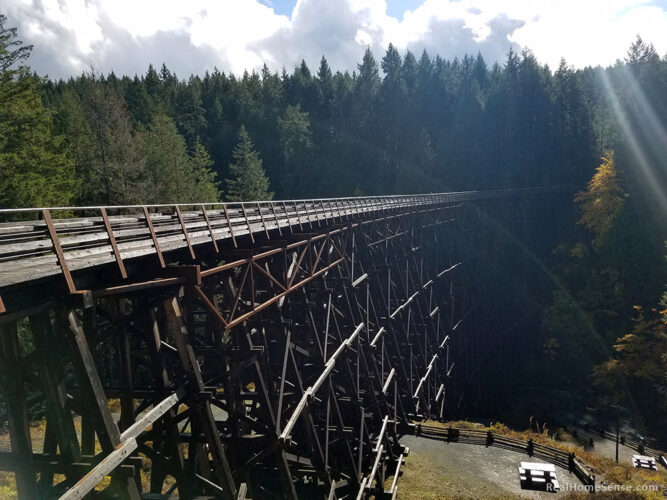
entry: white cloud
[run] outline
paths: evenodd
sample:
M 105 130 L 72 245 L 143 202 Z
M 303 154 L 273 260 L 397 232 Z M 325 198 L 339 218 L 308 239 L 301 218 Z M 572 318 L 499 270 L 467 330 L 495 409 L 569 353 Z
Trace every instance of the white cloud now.
M 389 43 L 419 53 L 423 48 L 447 58 L 480 51 L 489 62 L 503 59 L 511 44 L 517 47 L 530 47 L 540 61 L 555 66 L 562 56 L 576 66 L 613 63 L 616 58 L 622 58 L 636 34 L 653 43 L 660 54 L 667 53 L 667 11 L 654 0 L 567 0 L 552 1 L 508 0 L 424 0 L 420 6 L 403 14 L 401 22 L 387 14 L 386 0 L 298 0 L 291 17 L 276 14 L 267 0 L 36 0 L 4 0 L 9 24 L 18 26 L 21 38 L 36 46 L 30 63 L 37 71 L 65 77 L 82 71 L 91 65 L 104 72 L 114 69 L 118 73 L 144 72 L 149 62 L 159 65 L 164 61 L 182 77 L 192 72 L 200 73 L 214 66 L 237 73 L 267 64 L 273 69 L 291 68 L 305 58 L 313 70 L 323 53 L 334 69 L 354 69 L 367 45 L 380 57 Z

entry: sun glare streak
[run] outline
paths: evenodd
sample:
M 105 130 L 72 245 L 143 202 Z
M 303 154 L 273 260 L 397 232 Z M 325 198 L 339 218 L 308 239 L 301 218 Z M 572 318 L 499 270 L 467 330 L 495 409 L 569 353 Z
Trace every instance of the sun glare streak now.
M 634 118 L 645 117 L 647 120 L 636 119 L 632 121 L 641 128 L 643 135 L 649 139 L 646 144 L 656 156 L 662 155 L 667 148 L 667 131 L 654 110 L 640 84 L 637 80 L 628 66 L 621 67 L 620 75 L 626 85 L 631 91 L 632 102 L 638 103 L 638 109 L 624 110 L 635 115 L 641 115 Z
M 644 184 L 651 190 L 654 197 L 660 205 L 662 211 L 667 215 L 667 196 L 662 190 L 660 186 L 660 181 L 654 173 L 648 160 L 632 127 L 628 118 L 628 114 L 634 112 L 625 110 L 607 72 L 608 71 L 601 71 L 600 75 L 605 92 L 610 101 L 612 111 L 630 147 L 631 152 L 639 168 L 637 170 L 644 179 Z M 624 77 L 633 79 L 635 86 L 635 92 L 643 110 L 651 122 L 652 127 L 664 136 L 666 135 L 664 129 L 655 115 L 652 111 L 647 99 L 632 75 L 624 75 Z

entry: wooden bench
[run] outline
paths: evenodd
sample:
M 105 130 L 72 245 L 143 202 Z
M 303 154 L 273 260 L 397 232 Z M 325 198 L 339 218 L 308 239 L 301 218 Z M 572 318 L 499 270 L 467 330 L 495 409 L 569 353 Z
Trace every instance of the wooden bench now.
M 655 458 L 649 456 L 637 455 L 633 455 L 632 460 L 635 468 L 646 468 L 652 470 L 657 470 L 657 467 Z
M 555 468 L 552 464 L 548 464 L 527 462 L 521 462 L 519 469 L 520 480 L 522 488 L 531 489 L 537 489 L 556 492 L 561 488 L 555 474 Z

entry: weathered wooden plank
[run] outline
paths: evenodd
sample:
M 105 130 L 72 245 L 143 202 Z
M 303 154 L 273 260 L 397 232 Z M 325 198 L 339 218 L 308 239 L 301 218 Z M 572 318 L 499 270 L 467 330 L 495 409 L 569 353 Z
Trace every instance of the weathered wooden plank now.
M 110 207 L 106 210 L 133 212 L 119 215 L 108 215 L 108 223 L 117 245 L 117 251 L 109 241 L 109 231 L 103 216 L 98 216 L 53 220 L 52 228 L 56 234 L 68 270 L 75 271 L 110 264 L 119 253 L 124 261 L 149 255 L 157 255 L 192 245 L 194 253 L 199 245 L 231 238 L 235 244 L 238 237 L 263 233 L 284 228 L 303 228 L 304 223 L 311 226 L 332 219 L 375 213 L 380 210 L 435 206 L 472 199 L 480 200 L 523 193 L 527 191 L 506 190 L 495 192 L 445 193 L 432 195 L 354 199 L 350 198 L 330 200 L 306 200 L 283 203 L 262 202 L 250 204 L 211 204 L 205 214 L 199 205 L 194 211 L 180 205 L 176 213 L 152 213 L 147 221 L 144 207 Z M 63 259 L 54 254 L 47 224 L 43 221 L 0 223 L 0 288 L 6 286 L 61 274 Z M 84 210 L 100 213 L 100 208 L 91 207 Z M 173 206 L 164 206 L 160 209 L 173 210 Z M 71 208 L 74 213 L 83 209 Z M 69 278 L 68 287 L 74 287 Z M 148 220 L 153 227 L 152 232 L 148 225 Z
M 113 450 L 101 463 L 96 466 L 78 482 L 61 496 L 59 500 L 71 500 L 82 499 L 106 476 L 116 469 L 137 447 L 136 439 L 129 439 Z

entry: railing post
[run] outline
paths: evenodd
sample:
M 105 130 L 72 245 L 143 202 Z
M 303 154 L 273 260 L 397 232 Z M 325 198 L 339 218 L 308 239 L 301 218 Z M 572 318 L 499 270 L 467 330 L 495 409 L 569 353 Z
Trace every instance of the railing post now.
M 127 274 L 124 265 L 121 254 L 116 241 L 106 209 L 102 207 L 100 210 L 105 227 L 111 247 L 122 277 L 123 279 L 127 279 Z
M 186 243 L 193 261 L 197 259 L 196 258 L 193 247 L 192 247 L 187 229 L 186 225 L 183 218 L 182 214 L 178 205 L 174 205 L 178 220 L 179 220 Z
M 250 238 L 253 244 L 255 244 L 255 240 L 251 226 L 249 220 L 245 207 L 244 203 L 240 203 L 241 207 L 244 217 Z
M 143 212 L 145 217 L 146 223 L 150 233 L 156 253 L 158 257 L 160 264 L 161 268 L 165 268 L 166 266 L 163 256 L 160 249 L 159 244 L 151 218 L 148 210 L 146 206 L 143 206 Z
M 58 235 L 51 218 L 49 210 L 42 210 L 42 216 L 46 224 L 49 235 L 55 252 L 69 291 L 69 293 L 75 293 L 76 289 L 61 246 Z

